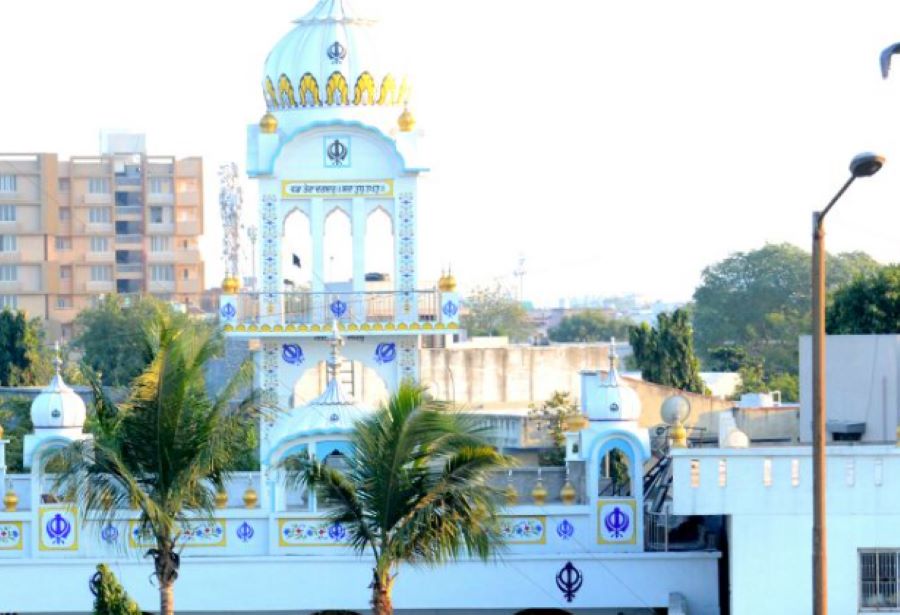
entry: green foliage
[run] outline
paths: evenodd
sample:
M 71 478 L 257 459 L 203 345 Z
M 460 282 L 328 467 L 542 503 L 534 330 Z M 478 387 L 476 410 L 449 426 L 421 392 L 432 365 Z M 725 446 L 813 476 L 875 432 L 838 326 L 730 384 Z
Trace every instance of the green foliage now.
M 372 600 L 375 613 L 391 613 L 391 585 L 401 563 L 439 565 L 462 554 L 486 560 L 502 544 L 495 511 L 500 492 L 489 484 L 492 473 L 507 466 L 509 461 L 491 447 L 470 417 L 446 410 L 436 402 L 426 400 L 420 388 L 404 383 L 374 415 L 356 424 L 345 469 L 341 471 L 307 457 L 295 457 L 286 465 L 289 485 L 305 485 L 316 489 L 319 497 L 332 503 L 330 518 L 348 529 L 351 544 L 358 553 L 370 553 L 374 558 Z
M 137 604 L 129 597 L 110 569 L 104 564 L 99 564 L 97 568 L 97 572 L 91 580 L 90 586 L 92 592 L 95 596 L 94 605 L 94 615 L 141 615 L 141 611 Z
M 214 399 L 206 390 L 205 369 L 208 362 L 223 351 L 223 337 L 209 324 L 189 321 L 160 310 L 145 327 L 138 350 L 150 360 L 145 370 L 135 378 L 123 403 L 115 404 L 108 398 L 95 374 L 90 379 L 93 392 L 93 443 L 75 442 L 60 455 L 64 466 L 56 487 L 79 503 L 82 511 L 99 520 L 98 527 L 114 520 L 119 510 L 134 504 L 138 509 L 138 528 L 157 545 L 147 553 L 153 557 L 161 598 L 161 613 L 172 613 L 172 588 L 178 573 L 179 559 L 174 540 L 188 517 L 212 518 L 217 487 L 234 467 L 237 445 L 246 438 L 246 425 L 253 423 L 259 412 L 253 397 L 234 408 L 230 402 L 237 392 L 251 383 L 252 365 L 248 360 Z
M 461 327 L 467 331 L 470 336 L 508 336 L 511 341 L 526 341 L 534 332 L 534 327 L 524 306 L 513 298 L 505 289 L 498 285 L 494 288 L 480 287 L 475 289 L 465 302 L 466 311 L 461 315 Z
M 694 294 L 693 321 L 697 349 L 704 362 L 714 361 L 713 350 L 725 346 L 742 347 L 749 357 L 762 362 L 766 370 L 776 373 L 796 374 L 798 367 L 798 336 L 810 332 L 811 278 L 811 259 L 808 252 L 789 244 L 768 244 L 760 249 L 737 253 L 704 269 L 701 282 Z M 852 252 L 828 257 L 826 263 L 828 286 L 834 288 L 847 283 L 855 277 L 876 270 L 879 264 L 863 252 Z
M 32 386 L 38 384 L 46 384 L 52 372 L 49 353 L 44 346 L 44 332 L 39 319 L 27 320 L 25 313 L 4 308 L 0 314 L 0 386 Z
M 24 471 L 23 462 L 23 447 L 24 437 L 31 432 L 33 428 L 30 416 L 30 399 L 22 397 L 8 397 L 0 399 L 0 425 L 4 430 L 3 438 L 9 440 L 6 449 L 6 463 L 10 472 L 19 473 Z
M 900 333 L 900 265 L 894 264 L 858 276 L 852 281 L 835 292 L 827 311 L 826 320 L 827 331 L 831 334 L 893 334 Z
M 564 317 L 556 327 L 551 328 L 548 332 L 549 340 L 556 342 L 594 342 L 608 340 L 613 337 L 623 338 L 627 335 L 629 327 L 635 324 L 629 320 L 614 318 L 604 311 L 599 309 L 589 309 Z
M 73 345 L 82 351 L 84 363 L 100 375 L 103 384 L 109 386 L 126 386 L 145 369 L 150 360 L 144 340 L 143 331 L 162 313 L 174 320 L 186 321 L 187 317 L 175 313 L 170 306 L 154 298 L 126 299 L 117 295 L 107 295 L 100 300 L 96 306 L 80 312 L 75 321 L 76 336 Z
M 651 327 L 646 323 L 630 328 L 629 337 L 635 361 L 642 374 L 644 380 L 696 393 L 705 393 L 705 388 L 699 374 L 699 362 L 694 354 L 693 345 L 693 335 L 687 310 L 679 309 L 670 314 L 662 313 L 657 317 L 657 327 Z
M 577 415 L 580 411 L 568 392 L 554 391 L 551 397 L 536 408 L 532 407 L 529 413 L 529 420 L 536 424 L 539 429 L 548 431 L 554 447 L 539 453 L 539 465 L 546 466 L 560 466 L 565 465 L 565 424 L 568 419 Z

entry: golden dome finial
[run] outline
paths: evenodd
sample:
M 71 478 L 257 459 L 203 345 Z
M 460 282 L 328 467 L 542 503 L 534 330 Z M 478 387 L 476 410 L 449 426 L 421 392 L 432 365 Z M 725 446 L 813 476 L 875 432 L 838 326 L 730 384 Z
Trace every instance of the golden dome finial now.
M 450 268 L 449 267 L 445 275 L 443 272 L 438 282 L 438 287 L 441 292 L 455 292 L 457 285 L 455 277 L 453 276 Z
M 272 113 L 268 112 L 263 115 L 259 122 L 259 126 L 262 133 L 267 134 L 272 134 L 276 132 L 278 127 L 278 120 Z
M 408 108 L 408 103 L 404 103 L 404 110 L 398 118 L 398 125 L 401 132 L 410 132 L 414 129 L 416 122 L 415 118 Z
M 222 283 L 222 292 L 225 294 L 235 294 L 239 290 L 240 284 L 238 279 L 234 276 L 229 275 L 225 277 Z

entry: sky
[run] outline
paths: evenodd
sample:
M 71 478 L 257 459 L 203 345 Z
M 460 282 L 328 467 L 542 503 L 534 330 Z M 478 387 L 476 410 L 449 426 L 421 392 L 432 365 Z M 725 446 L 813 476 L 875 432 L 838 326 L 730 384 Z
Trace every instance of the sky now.
M 889 158 L 882 172 L 853 186 L 828 219 L 828 248 L 833 251 L 864 250 L 883 262 L 900 262 L 900 55 L 893 79 L 881 80 L 877 59 L 882 48 L 900 40 L 900 3 L 893 0 L 701 0 L 628 2 L 601 0 L 356 0 L 359 9 L 377 11 L 414 79 L 412 108 L 428 142 L 432 172 L 420 184 L 419 213 L 420 280 L 432 280 L 449 263 L 464 290 L 496 283 L 511 285 L 519 257 L 525 258 L 524 296 L 538 305 L 556 305 L 560 298 L 634 293 L 664 300 L 689 300 L 704 268 L 735 252 L 783 241 L 809 246 L 812 211 L 825 205 L 847 177 L 852 155 L 872 149 Z M 146 131 L 149 153 L 204 157 L 207 283 L 214 286 L 222 276 L 216 168 L 233 160 L 243 169 L 246 128 L 265 112 L 260 83 L 266 53 L 314 0 L 270 0 L 264 3 L 156 0 L 152 3 L 44 0 L 6 5 L 0 47 L 3 66 L 0 94 L 0 152 L 59 152 L 62 156 L 96 154 L 100 129 Z M 255 200 L 255 187 L 245 178 L 247 199 Z

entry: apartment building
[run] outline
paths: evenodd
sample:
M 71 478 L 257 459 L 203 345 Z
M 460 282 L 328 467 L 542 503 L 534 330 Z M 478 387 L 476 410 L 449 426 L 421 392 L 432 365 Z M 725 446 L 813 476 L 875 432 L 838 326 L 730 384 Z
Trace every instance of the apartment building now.
M 143 135 L 117 134 L 104 136 L 100 155 L 59 160 L 56 154 L 0 154 L 0 307 L 17 308 L 47 321 L 50 335 L 69 337 L 75 315 L 105 293 L 148 294 L 191 306 L 199 305 L 204 285 L 204 267 L 197 243 L 203 231 L 202 161 L 198 156 L 183 159 L 146 154 Z

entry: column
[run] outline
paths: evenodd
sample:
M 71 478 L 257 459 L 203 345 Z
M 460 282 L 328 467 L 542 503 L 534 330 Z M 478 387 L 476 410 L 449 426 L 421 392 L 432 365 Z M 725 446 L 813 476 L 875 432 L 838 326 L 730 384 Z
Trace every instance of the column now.
M 351 225 L 353 249 L 353 291 L 354 295 L 350 303 L 354 322 L 363 323 L 366 319 L 366 298 L 364 294 L 366 289 L 365 275 L 366 271 L 366 237 L 367 217 L 366 198 L 354 198 L 351 207 Z
M 322 198 L 311 199 L 310 208 L 310 229 L 312 248 L 312 275 L 311 286 L 313 292 L 311 322 L 320 324 L 329 320 L 324 316 L 326 302 L 323 294 L 325 290 L 324 284 L 325 280 L 324 244 L 325 222 L 325 204 Z

